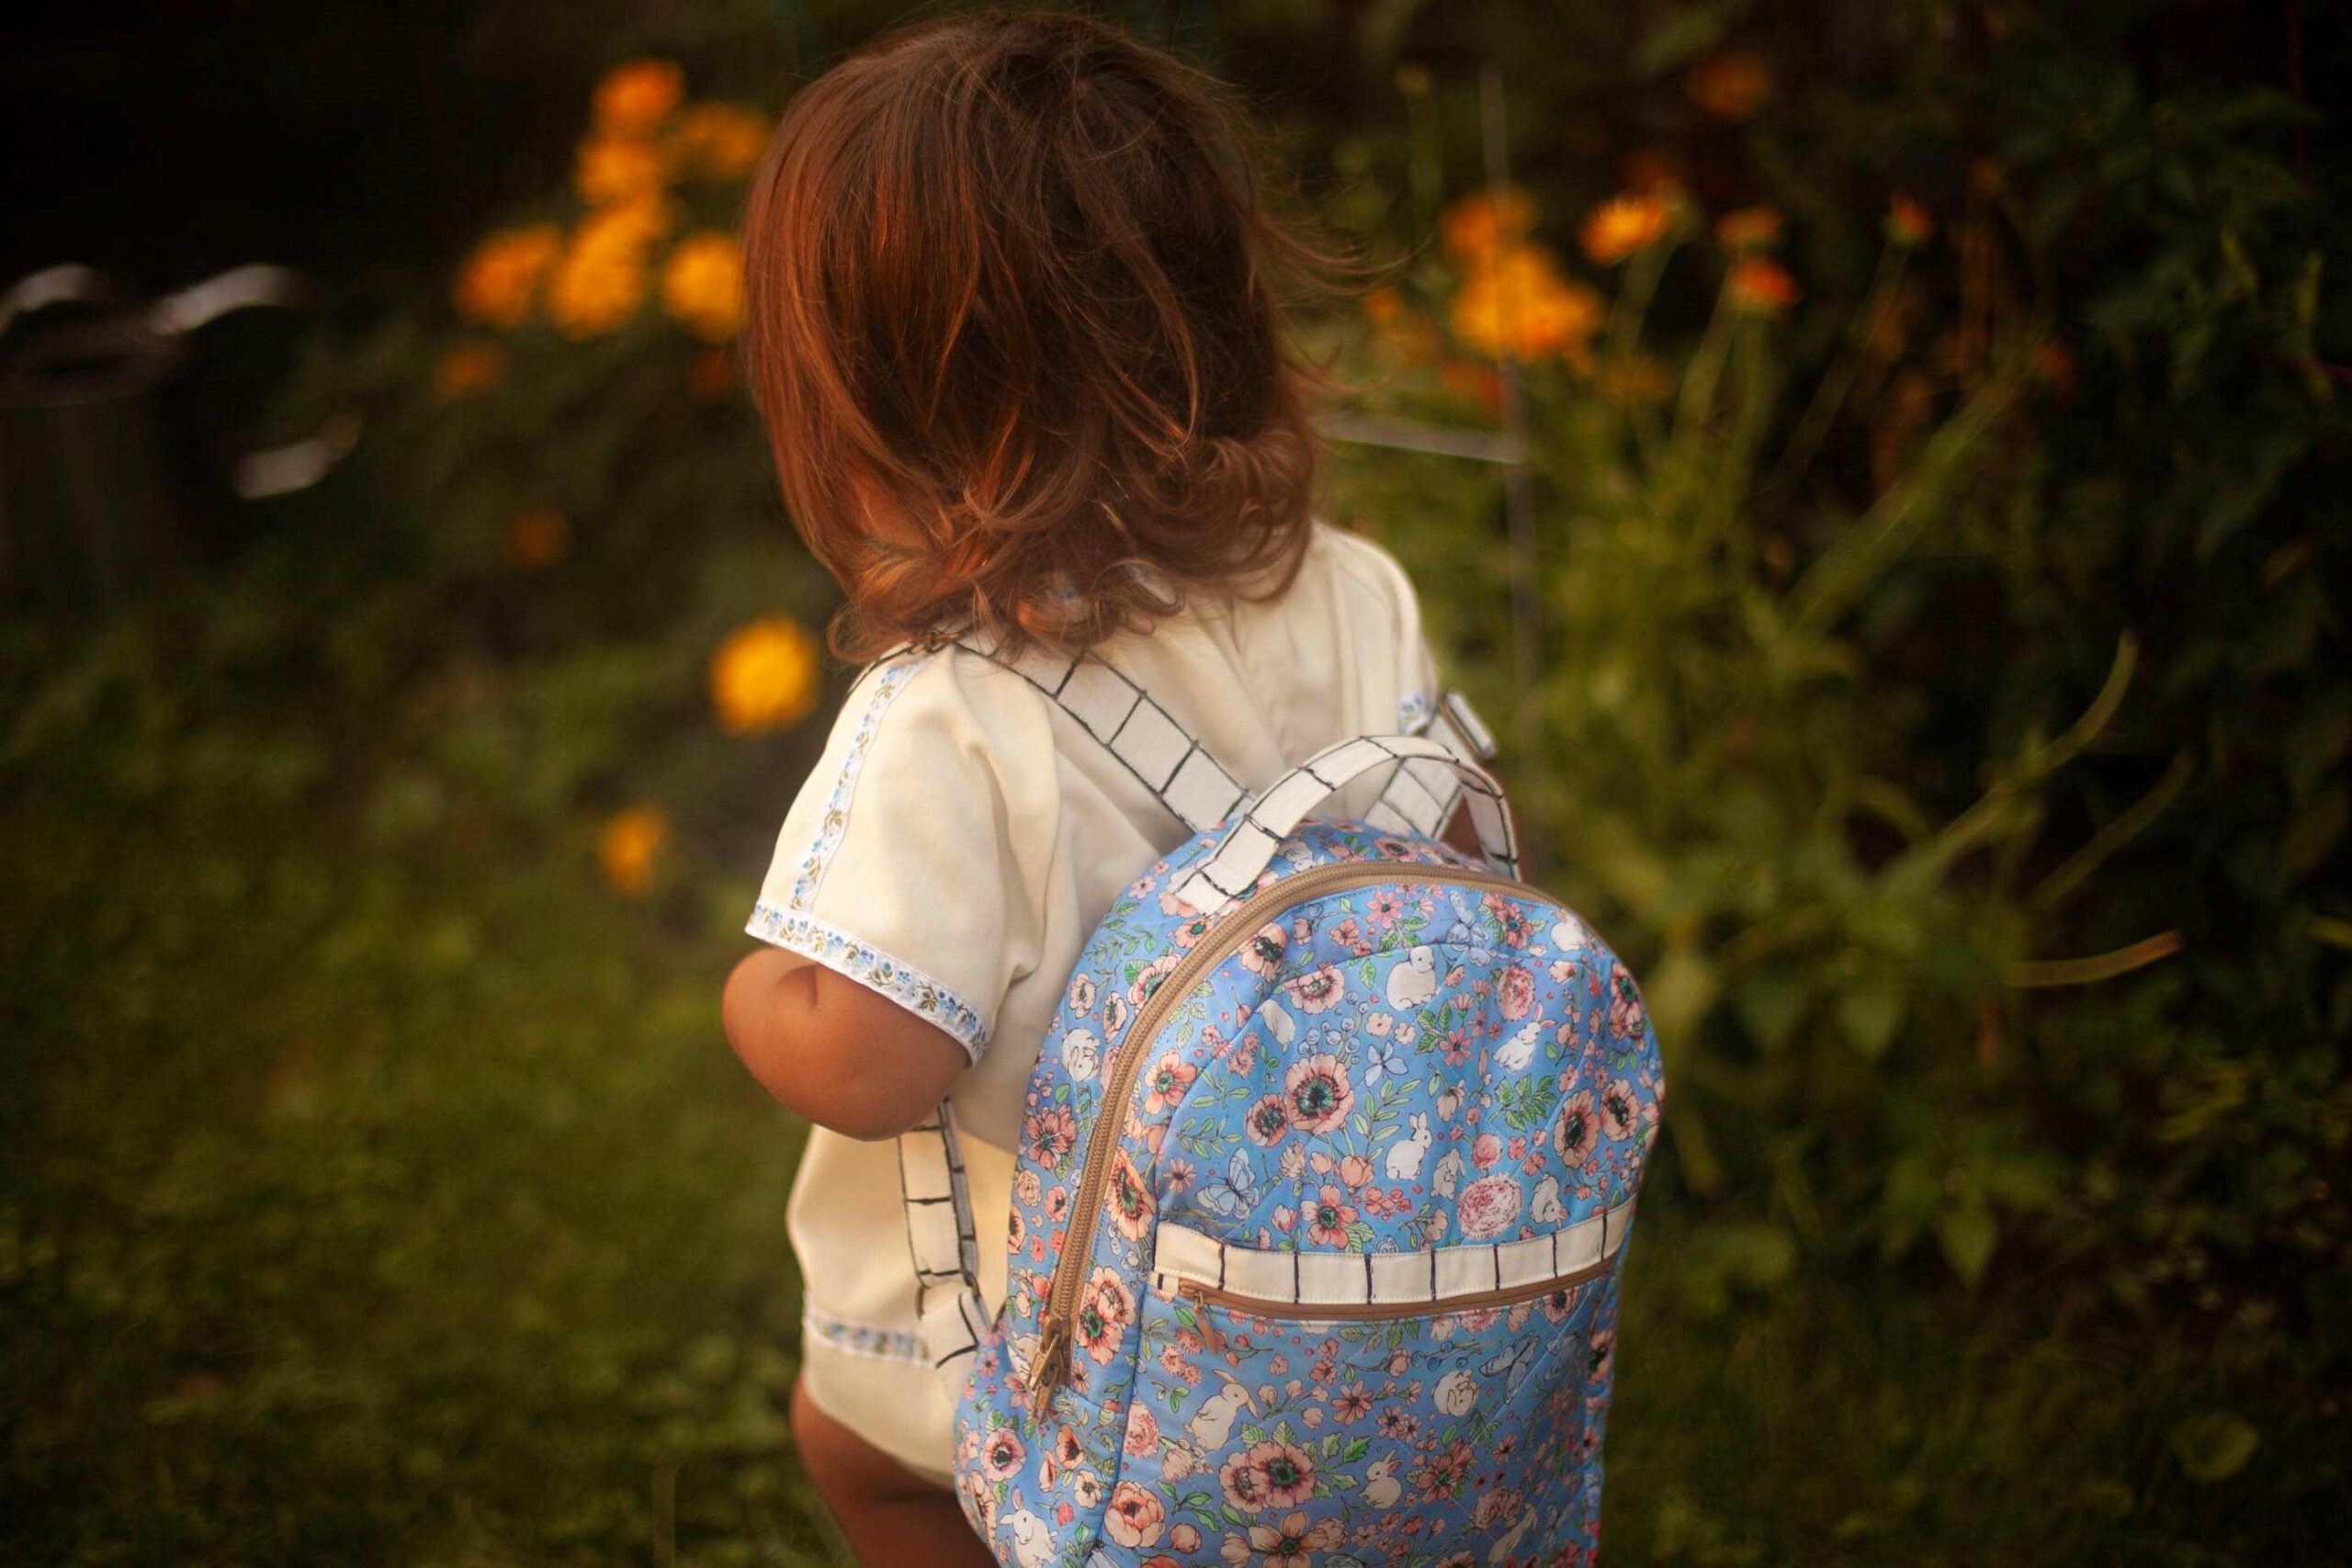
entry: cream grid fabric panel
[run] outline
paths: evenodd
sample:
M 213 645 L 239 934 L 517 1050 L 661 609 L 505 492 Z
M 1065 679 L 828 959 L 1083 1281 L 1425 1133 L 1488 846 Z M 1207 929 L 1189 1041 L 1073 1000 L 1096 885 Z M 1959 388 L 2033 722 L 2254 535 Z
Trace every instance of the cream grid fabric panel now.
M 1530 1285 L 1589 1269 L 1613 1257 L 1628 1234 L 1635 1201 L 1631 1199 L 1560 1231 L 1512 1242 L 1444 1247 L 1411 1252 L 1357 1254 L 1281 1251 L 1237 1247 L 1171 1221 L 1157 1227 L 1153 1276 L 1170 1285 L 1185 1280 L 1288 1306 L 1429 1304 L 1441 1309 L 1448 1300 Z

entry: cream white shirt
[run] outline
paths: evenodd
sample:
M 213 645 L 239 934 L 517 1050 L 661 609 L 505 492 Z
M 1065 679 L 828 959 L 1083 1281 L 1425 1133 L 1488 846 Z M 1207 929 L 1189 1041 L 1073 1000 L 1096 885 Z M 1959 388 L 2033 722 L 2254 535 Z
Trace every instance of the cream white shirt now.
M 819 761 L 787 812 L 751 921 L 750 934 L 831 966 L 915 1011 L 961 1042 L 973 1062 L 952 1091 L 976 1216 L 982 1299 L 992 1314 L 1003 1300 L 1010 1191 L 1023 1103 L 1039 1047 L 1087 938 L 1129 883 L 1189 836 L 1182 822 L 1098 740 L 1022 675 L 953 646 L 878 661 L 854 682 Z M 1200 604 L 1143 634 L 1116 637 L 1095 652 L 1148 693 L 1253 793 L 1326 746 L 1359 734 L 1420 729 L 1439 690 L 1412 587 L 1391 556 L 1368 541 L 1317 522 L 1300 577 L 1278 601 Z M 804 1275 L 804 1376 L 814 1402 L 901 1461 L 944 1482 L 952 1461 L 952 1411 L 917 1339 L 916 1293 L 894 1141 L 859 1141 L 815 1127 L 787 1206 L 787 1229 Z M 1358 781 L 1326 810 L 1357 816 L 1371 808 L 1380 780 Z

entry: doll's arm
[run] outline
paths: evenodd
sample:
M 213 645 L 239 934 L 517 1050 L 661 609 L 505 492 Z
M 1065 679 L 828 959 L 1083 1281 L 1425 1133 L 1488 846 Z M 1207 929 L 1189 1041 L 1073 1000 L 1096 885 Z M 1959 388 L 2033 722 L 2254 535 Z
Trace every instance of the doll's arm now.
M 722 1021 L 729 1043 L 757 1080 L 781 1103 L 809 1120 L 851 1137 L 871 1140 L 892 1138 L 921 1122 L 970 1062 L 969 1053 L 952 1035 L 852 978 L 791 953 L 765 946 L 746 955 L 730 974 L 722 997 Z

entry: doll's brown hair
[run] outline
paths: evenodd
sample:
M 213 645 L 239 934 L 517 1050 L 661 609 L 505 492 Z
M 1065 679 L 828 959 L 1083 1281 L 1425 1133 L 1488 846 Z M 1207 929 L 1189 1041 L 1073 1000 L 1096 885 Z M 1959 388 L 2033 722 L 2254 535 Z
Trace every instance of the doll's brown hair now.
M 888 32 L 800 90 L 786 110 L 752 187 L 745 220 L 746 367 L 795 527 L 847 594 L 830 642 L 850 660 L 969 629 L 1077 650 L 1177 610 L 1204 591 L 1267 597 L 1292 582 L 1310 539 L 1311 492 L 1321 457 L 1309 403 L 1333 378 L 1292 358 L 1283 344 L 1287 288 L 1330 291 L 1357 266 L 1276 208 L 1254 169 L 1245 104 L 1214 77 L 1106 24 L 1075 14 L 991 9 L 930 17 Z

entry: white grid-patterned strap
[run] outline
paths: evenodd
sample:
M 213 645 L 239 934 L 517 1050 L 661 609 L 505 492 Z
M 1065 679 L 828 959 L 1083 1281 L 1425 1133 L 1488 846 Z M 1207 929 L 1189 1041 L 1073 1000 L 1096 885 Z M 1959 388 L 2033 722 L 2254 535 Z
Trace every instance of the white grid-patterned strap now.
M 1614 1257 L 1628 1233 L 1635 1200 L 1631 1199 L 1549 1235 L 1500 1243 L 1453 1246 L 1392 1253 L 1317 1253 L 1241 1247 L 1173 1222 L 1158 1226 L 1152 1273 L 1166 1290 L 1186 1280 L 1252 1298 L 1293 1306 L 1425 1304 L 1441 1311 L 1448 1301 L 1540 1284 L 1549 1280 L 1569 1280 Z
M 988 1327 L 987 1314 L 978 1290 L 978 1248 L 967 1177 L 950 1104 L 943 1100 L 930 1119 L 901 1134 L 898 1141 L 899 1163 L 911 1259 L 918 1282 L 917 1316 L 925 1353 L 941 1373 L 951 1402 L 958 1400 L 970 1367 L 967 1361 Z
M 1328 748 L 1276 782 L 1250 805 L 1242 818 L 1175 892 L 1177 897 L 1202 914 L 1214 914 L 1250 890 L 1272 860 L 1282 841 L 1325 799 L 1360 774 L 1390 763 L 1424 761 L 1451 769 L 1467 794 L 1473 822 L 1488 862 L 1507 874 L 1517 875 L 1518 863 L 1515 831 L 1499 784 L 1481 768 L 1448 744 L 1427 736 L 1364 736 Z
M 1460 776 L 1449 763 L 1428 760 L 1400 760 L 1365 819 L 1380 829 L 1442 838 L 1463 788 Z M 1497 752 L 1493 737 L 1462 694 L 1448 689 L 1421 722 L 1407 733 L 1427 734 L 1481 761 L 1491 760 Z
M 1102 745 L 1190 831 L 1197 833 L 1234 815 L 1248 793 L 1234 775 L 1139 684 L 1091 652 L 1072 656 L 1035 648 L 1011 660 L 975 641 L 960 639 L 957 644 L 1014 671 L 1052 700 Z

